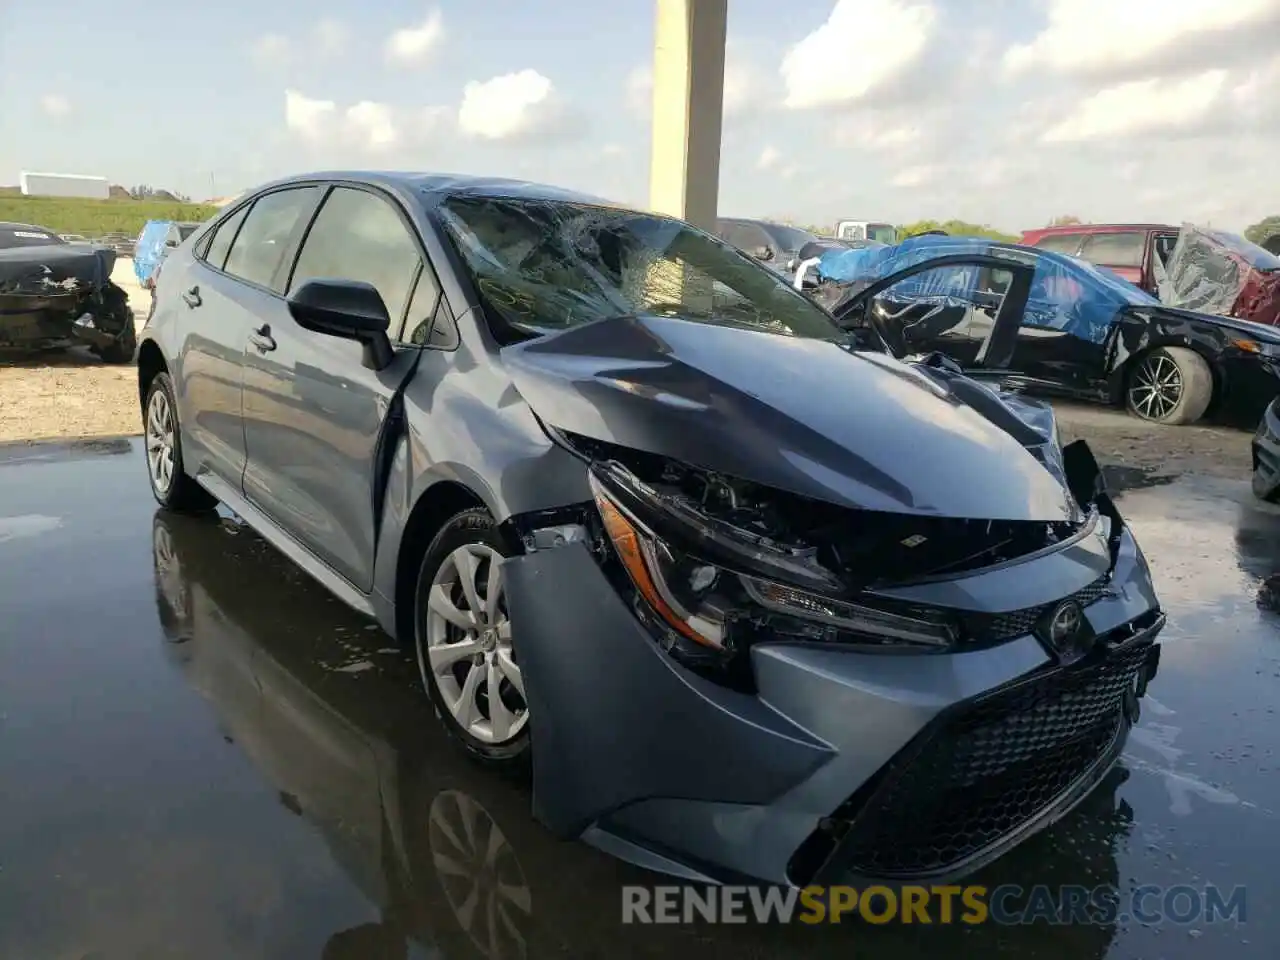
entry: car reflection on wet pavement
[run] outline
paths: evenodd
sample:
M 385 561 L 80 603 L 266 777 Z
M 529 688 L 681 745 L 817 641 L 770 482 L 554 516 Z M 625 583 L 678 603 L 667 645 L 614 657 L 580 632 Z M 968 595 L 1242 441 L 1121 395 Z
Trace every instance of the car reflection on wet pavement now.
M 557 841 L 530 818 L 528 789 L 468 762 L 436 732 L 406 656 L 230 517 L 188 518 L 153 512 L 137 441 L 0 449 L 0 956 L 7 958 L 294 958 L 646 956 L 681 950 L 711 957 L 927 957 L 941 954 L 1056 957 L 1275 957 L 1280 944 L 1280 922 L 1270 919 L 1280 839 L 1276 688 L 1280 680 L 1280 619 L 1253 602 L 1260 580 L 1280 571 L 1280 510 L 1252 503 L 1246 484 L 1187 475 L 1164 485 L 1130 485 L 1120 505 L 1149 557 L 1169 618 L 1162 666 L 1120 766 L 1073 814 L 972 878 L 990 888 L 1003 883 L 1247 888 L 1246 923 L 1067 926 L 874 925 L 851 919 L 837 926 L 622 925 L 620 885 L 666 882 L 577 844 Z

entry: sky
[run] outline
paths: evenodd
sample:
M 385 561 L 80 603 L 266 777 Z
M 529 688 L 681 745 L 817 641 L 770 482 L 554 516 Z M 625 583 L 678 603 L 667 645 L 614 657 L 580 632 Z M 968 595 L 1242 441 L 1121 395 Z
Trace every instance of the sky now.
M 1236 230 L 1280 211 L 1280 0 L 729 0 L 720 213 L 829 225 L 838 219 L 962 219 L 1020 232 L 1065 214 L 1091 221 L 1193 221 Z M 102 175 L 127 186 L 146 184 L 202 198 L 230 195 L 279 176 L 337 167 L 426 170 L 512 176 L 557 184 L 639 205 L 647 203 L 654 0 L 383 0 L 376 5 L 347 0 L 149 0 L 0 0 L 0 184 L 17 184 L 21 169 Z

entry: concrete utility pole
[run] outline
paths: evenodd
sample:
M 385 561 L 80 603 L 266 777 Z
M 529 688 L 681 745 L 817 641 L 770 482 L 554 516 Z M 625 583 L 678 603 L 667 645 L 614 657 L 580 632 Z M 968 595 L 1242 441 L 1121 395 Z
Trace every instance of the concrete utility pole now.
M 714 232 L 717 215 L 728 0 L 656 0 L 650 204 L 655 211 L 679 217 Z

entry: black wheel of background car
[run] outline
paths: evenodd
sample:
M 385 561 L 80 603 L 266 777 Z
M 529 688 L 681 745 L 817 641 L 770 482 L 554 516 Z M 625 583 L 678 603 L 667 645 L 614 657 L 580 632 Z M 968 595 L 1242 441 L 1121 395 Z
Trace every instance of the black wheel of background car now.
M 1207 363 L 1196 351 L 1181 347 L 1162 347 L 1151 351 L 1138 359 L 1127 380 L 1126 399 L 1129 411 L 1142 419 L 1173 425 L 1183 425 L 1196 422 L 1205 414 L 1213 395 L 1213 375 Z
M 444 525 L 425 552 L 419 571 L 415 595 L 415 645 L 424 687 L 442 724 L 473 756 L 496 765 L 518 767 L 528 762 L 528 709 L 522 675 L 511 642 L 511 628 L 505 601 L 499 560 L 505 555 L 503 541 L 490 514 L 476 507 L 455 515 Z
M 133 361 L 137 350 L 137 336 L 132 314 L 130 313 L 127 323 L 119 338 L 112 344 L 101 349 L 99 356 L 104 362 L 114 364 L 125 364 Z
M 181 450 L 177 410 L 171 379 L 167 373 L 161 372 L 154 377 L 149 386 L 144 411 L 144 439 L 149 482 L 154 496 L 161 505 L 175 511 L 195 512 L 210 509 L 216 504 L 217 500 L 185 472 Z

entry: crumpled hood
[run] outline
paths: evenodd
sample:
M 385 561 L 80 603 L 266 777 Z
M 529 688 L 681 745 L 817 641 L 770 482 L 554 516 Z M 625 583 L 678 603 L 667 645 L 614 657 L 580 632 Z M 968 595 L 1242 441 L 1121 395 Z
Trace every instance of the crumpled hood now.
M 660 317 L 642 316 L 603 320 L 503 349 L 502 356 L 516 388 L 543 422 L 561 429 L 850 508 L 957 518 L 1054 522 L 1078 519 L 1081 512 L 1064 487 L 1014 438 L 924 374 L 886 357 L 854 354 L 837 344 Z
M 67 244 L 0 249 L 0 296 L 47 297 L 81 293 L 104 286 L 109 279 L 117 256 L 108 249 Z

